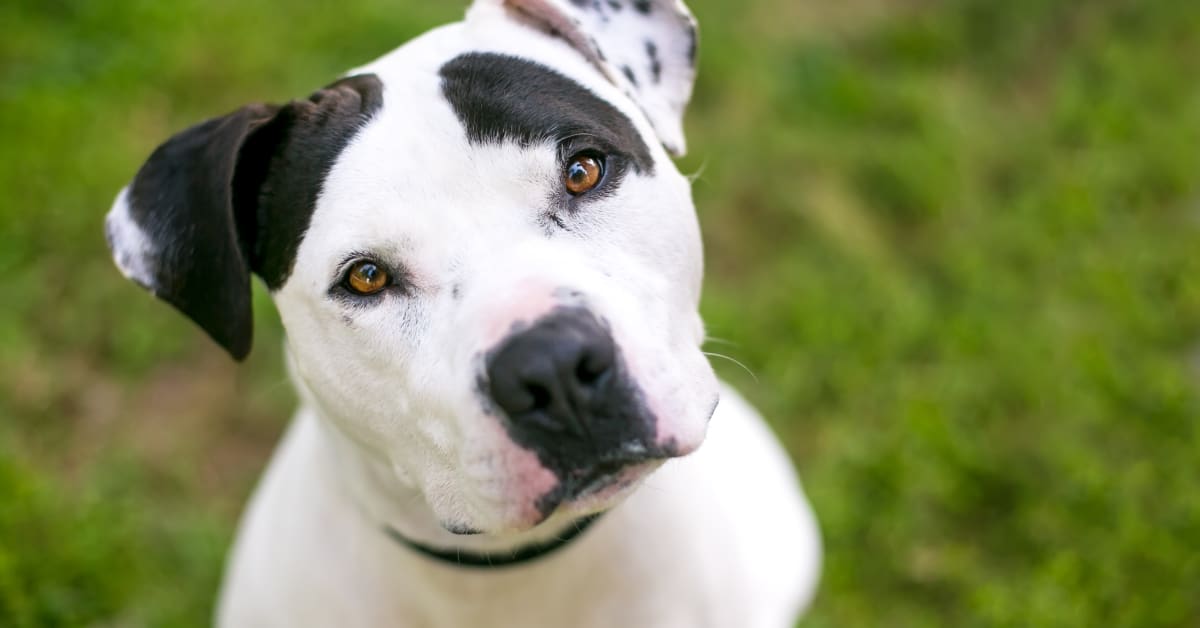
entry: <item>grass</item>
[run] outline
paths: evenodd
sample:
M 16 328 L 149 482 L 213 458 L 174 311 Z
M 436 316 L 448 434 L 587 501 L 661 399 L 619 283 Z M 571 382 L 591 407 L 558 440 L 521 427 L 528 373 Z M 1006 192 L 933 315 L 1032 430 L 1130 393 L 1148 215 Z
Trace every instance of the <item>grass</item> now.
M 1200 624 L 1200 81 L 1200 11 L 1185 1 L 911 0 L 693 2 L 703 26 L 702 73 L 688 123 L 692 153 L 680 167 L 702 172 L 695 194 L 706 232 L 709 270 L 704 310 L 717 350 L 748 364 L 756 379 L 732 365 L 716 365 L 760 406 L 793 453 L 823 525 L 828 558 L 820 597 L 802 626 L 1186 626 Z M 257 292 L 258 343 L 248 364 L 236 368 L 181 318 L 119 279 L 104 250 L 100 222 L 114 195 L 153 147 L 176 129 L 251 101 L 294 98 L 461 11 L 456 3 L 349 0 L 332 5 L 314 2 L 9 0 L 0 10 L 0 277 L 0 624 L 18 626 L 206 624 L 237 514 L 294 403 L 279 362 L 283 333 L 264 293 Z

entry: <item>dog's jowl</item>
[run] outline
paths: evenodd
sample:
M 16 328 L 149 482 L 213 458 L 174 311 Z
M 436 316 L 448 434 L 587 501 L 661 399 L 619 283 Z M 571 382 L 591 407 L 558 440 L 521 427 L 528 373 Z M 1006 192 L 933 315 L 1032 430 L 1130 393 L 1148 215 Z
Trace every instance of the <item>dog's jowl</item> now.
M 758 415 L 715 377 L 700 349 L 705 336 L 698 309 L 702 268 L 700 237 L 688 182 L 670 160 L 684 150 L 682 119 L 695 75 L 697 35 L 691 14 L 676 1 L 476 0 L 463 22 L 434 30 L 303 99 L 280 105 L 253 104 L 184 130 L 161 145 L 120 193 L 105 228 L 122 273 L 190 317 L 237 360 L 252 348 L 251 276 L 268 287 L 287 330 L 288 365 L 303 403 L 245 513 L 229 563 L 217 613 L 222 626 L 575 627 L 790 627 L 816 589 L 820 549 L 813 518 L 789 461 Z

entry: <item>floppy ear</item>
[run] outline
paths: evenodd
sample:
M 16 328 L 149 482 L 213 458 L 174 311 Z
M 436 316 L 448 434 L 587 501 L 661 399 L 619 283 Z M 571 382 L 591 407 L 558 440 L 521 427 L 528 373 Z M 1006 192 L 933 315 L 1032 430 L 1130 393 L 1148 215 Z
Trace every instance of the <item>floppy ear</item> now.
M 687 151 L 682 122 L 684 111 L 690 99 L 695 77 L 697 42 L 696 21 L 682 0 L 476 0 L 467 19 L 505 8 L 511 16 L 521 18 L 565 39 L 638 105 L 651 123 L 664 147 L 674 156 L 682 156 Z
M 273 291 L 285 281 L 324 177 L 345 144 L 379 106 L 381 87 L 373 75 L 348 78 L 314 94 L 308 101 L 295 101 L 285 106 L 251 105 L 184 130 L 156 149 L 116 200 L 105 222 L 106 238 L 120 272 L 191 318 L 238 361 L 249 353 L 252 337 L 250 274 L 257 273 Z
M 254 104 L 187 129 L 158 147 L 139 171 L 130 185 L 121 192 L 106 219 L 106 236 L 118 267 L 127 277 L 182 311 L 239 361 L 249 353 L 252 335 L 250 272 L 238 224 L 253 218 L 234 205 L 233 183 L 241 151 L 248 137 L 272 118 L 279 108 Z

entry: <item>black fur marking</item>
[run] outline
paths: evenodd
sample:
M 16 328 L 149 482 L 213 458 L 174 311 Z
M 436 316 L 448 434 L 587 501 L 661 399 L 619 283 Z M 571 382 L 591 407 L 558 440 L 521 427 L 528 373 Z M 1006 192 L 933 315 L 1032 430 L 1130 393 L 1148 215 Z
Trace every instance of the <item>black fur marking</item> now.
M 662 68 L 662 64 L 658 54 L 658 49 L 656 44 L 652 41 L 646 39 L 645 46 L 647 55 L 649 59 L 651 75 L 655 84 L 661 83 Z
M 640 13 L 644 15 L 649 15 L 652 11 L 652 0 L 633 0 L 633 7 Z
M 566 222 L 562 218 L 562 217 L 555 213 L 552 213 L 547 216 L 548 220 L 554 224 L 558 229 L 565 231 L 570 231 L 570 229 Z
M 347 78 L 313 94 L 308 101 L 296 101 L 284 106 L 251 105 L 187 129 L 160 146 L 137 173 L 129 189 L 130 217 L 151 237 L 156 249 L 153 292 L 192 319 L 239 361 L 248 354 L 252 339 L 250 272 L 258 274 L 273 291 L 286 282 L 325 177 L 342 150 L 382 104 L 382 84 L 373 74 Z
M 639 174 L 653 174 L 655 165 L 648 147 L 628 117 L 578 83 L 542 65 L 515 57 L 489 53 L 468 53 L 451 60 L 441 68 L 443 92 L 465 129 L 469 141 L 475 144 L 515 142 L 522 146 L 550 143 L 560 146 L 560 153 L 590 149 L 608 155 L 606 185 L 616 185 L 628 164 Z
M 621 65 L 621 71 L 634 87 L 638 87 L 638 81 L 632 69 L 627 65 Z
M 608 6 L 615 12 L 619 12 L 623 7 L 621 3 L 616 0 L 607 0 Z
M 245 169 L 251 183 L 257 183 L 257 236 L 254 241 L 251 269 L 263 279 L 271 290 L 279 290 L 290 274 L 297 250 L 307 228 L 324 181 L 337 158 L 357 133 L 382 106 L 382 84 L 375 75 L 362 75 L 343 79 L 315 93 L 306 101 L 294 101 L 250 139 L 243 150 L 243 160 L 249 155 L 257 159 Z M 234 181 L 236 190 L 249 189 L 239 172 Z
M 601 62 L 606 62 L 607 58 L 602 48 L 594 37 L 589 37 L 589 41 L 591 48 L 595 53 Z

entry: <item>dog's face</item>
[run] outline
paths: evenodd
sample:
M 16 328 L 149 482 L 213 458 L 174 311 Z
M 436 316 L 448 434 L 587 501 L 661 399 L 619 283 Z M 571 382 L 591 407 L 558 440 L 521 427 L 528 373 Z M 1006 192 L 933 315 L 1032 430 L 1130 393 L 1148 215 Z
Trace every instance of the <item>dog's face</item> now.
M 662 461 L 697 448 L 716 403 L 716 381 L 700 350 L 704 332 L 697 311 L 702 265 L 699 233 L 687 183 L 663 148 L 682 151 L 679 118 L 690 91 L 696 39 L 690 17 L 677 2 L 479 1 L 465 22 L 433 31 L 303 101 L 280 107 L 254 105 L 185 131 L 160 147 L 118 199 L 106 226 L 118 265 L 130 277 L 180 308 L 240 359 L 249 349 L 248 276 L 257 273 L 270 288 L 287 331 L 292 365 L 306 399 L 363 451 L 392 472 L 391 481 L 418 489 L 443 525 L 453 531 L 502 532 L 529 528 L 557 511 L 578 516 L 609 507 Z

